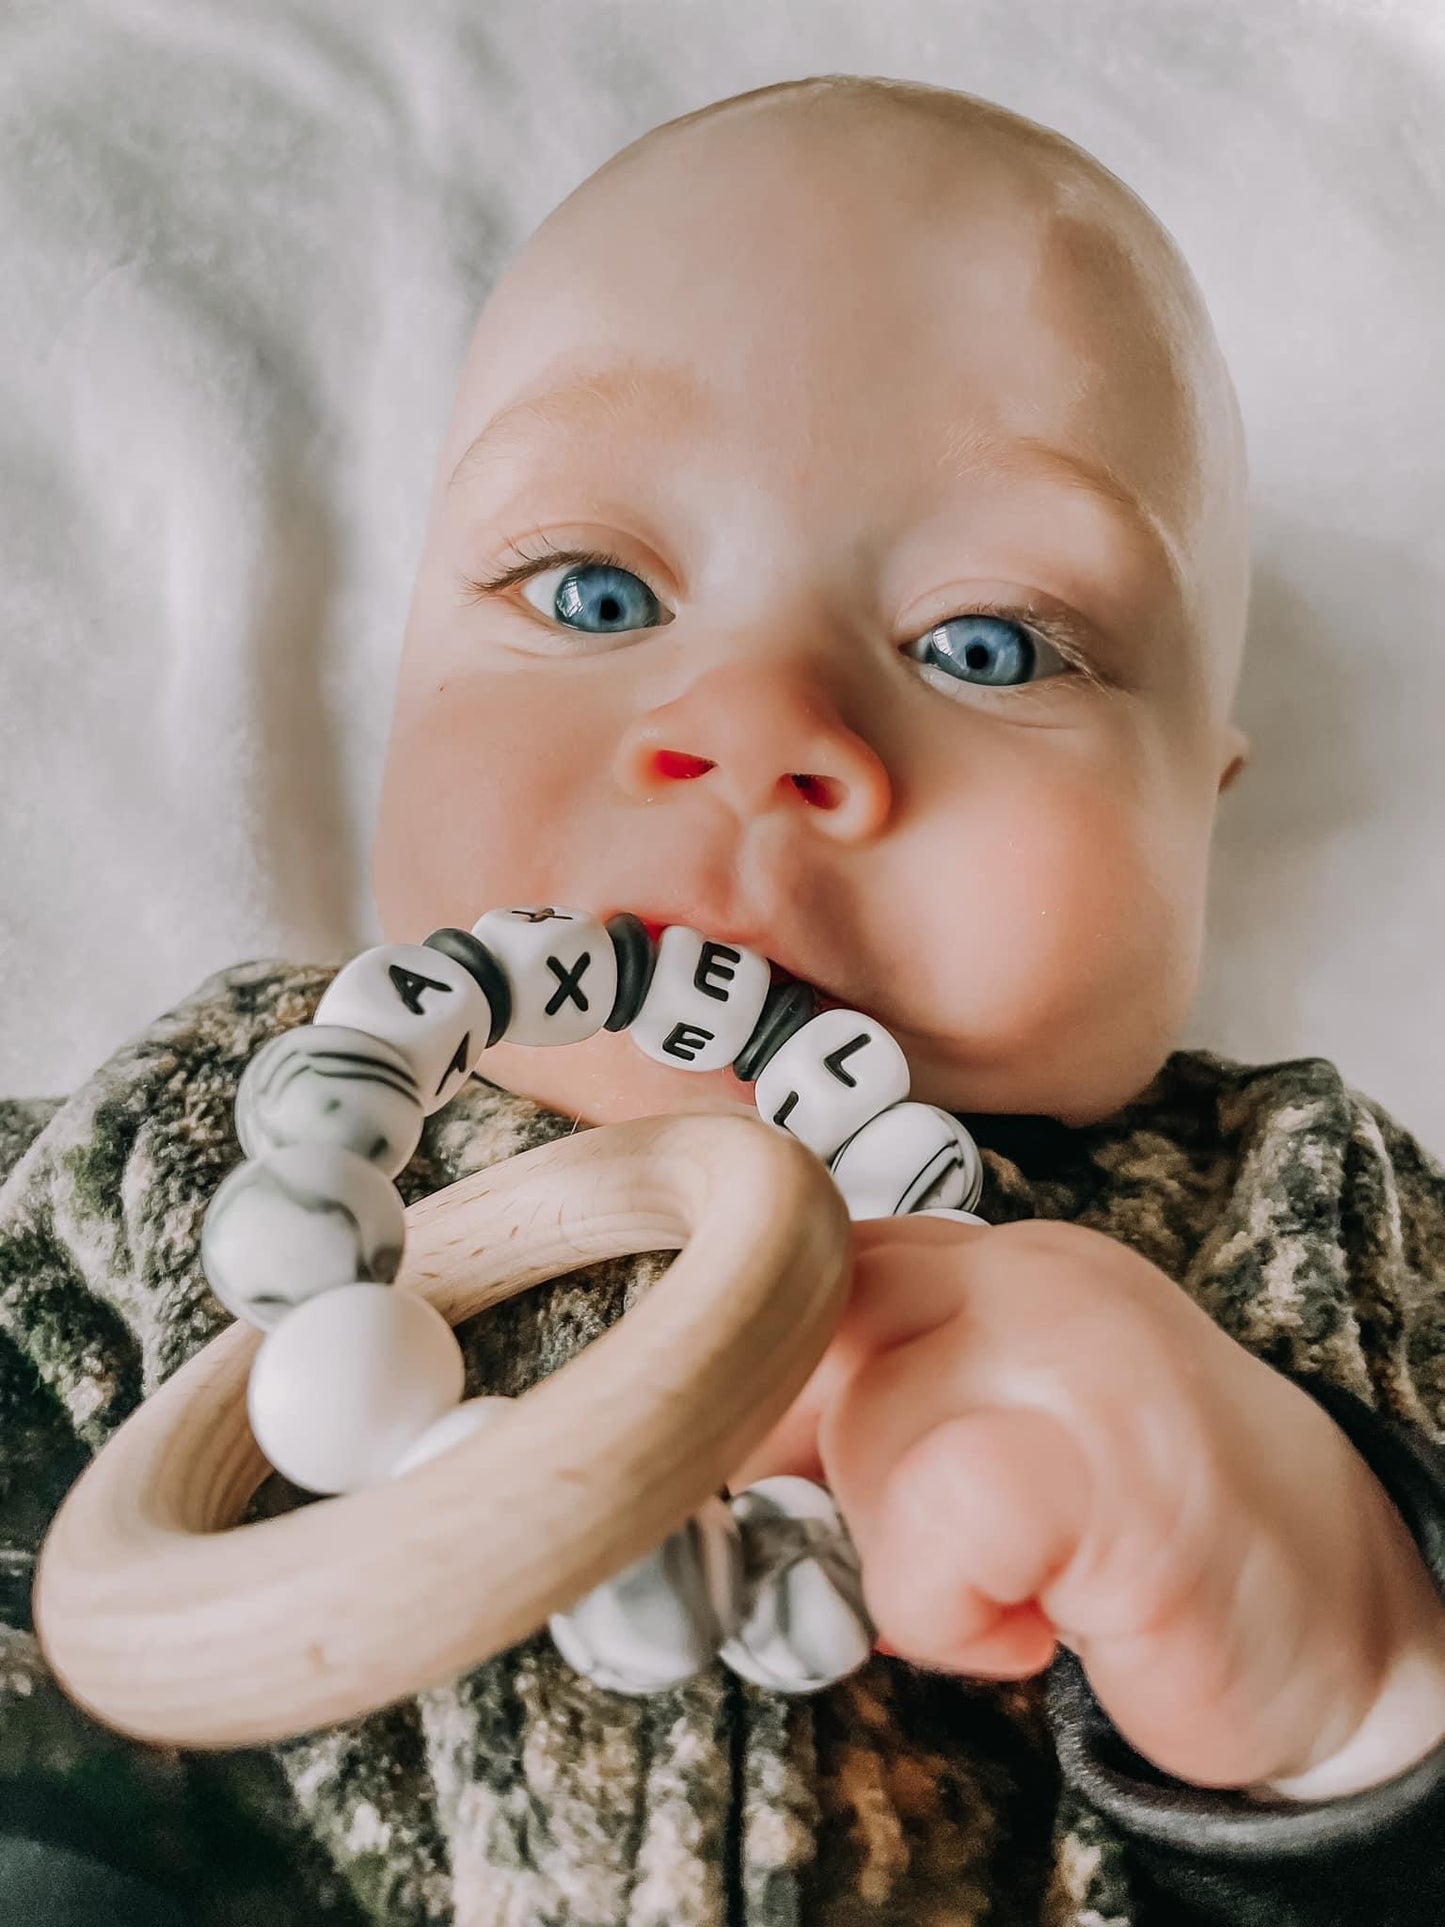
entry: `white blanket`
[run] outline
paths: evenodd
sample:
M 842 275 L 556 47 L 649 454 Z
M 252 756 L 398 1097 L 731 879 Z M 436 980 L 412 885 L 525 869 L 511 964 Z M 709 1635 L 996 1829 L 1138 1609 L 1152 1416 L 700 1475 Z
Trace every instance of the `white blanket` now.
M 377 938 L 368 859 L 398 652 L 434 461 L 463 348 L 481 297 L 511 248 L 592 167 L 645 127 L 729 92 L 815 71 L 875 72 L 934 80 L 999 100 L 1074 137 L 1134 186 L 1176 235 L 1205 290 L 1240 389 L 1253 452 L 1257 597 L 1240 712 L 1254 763 L 1221 806 L 1204 985 L 1186 1038 L 1252 1061 L 1319 1053 L 1445 1151 L 1445 994 L 1432 966 L 1445 926 L 1445 488 L 1445 367 L 1437 344 L 1445 301 L 1445 18 L 1435 1 L 886 0 L 640 0 L 610 7 L 581 0 L 108 0 L 11 0 L 0 20 L 0 232 L 5 322 L 0 671 L 0 1094 L 58 1094 L 213 969 L 254 956 L 338 961 Z

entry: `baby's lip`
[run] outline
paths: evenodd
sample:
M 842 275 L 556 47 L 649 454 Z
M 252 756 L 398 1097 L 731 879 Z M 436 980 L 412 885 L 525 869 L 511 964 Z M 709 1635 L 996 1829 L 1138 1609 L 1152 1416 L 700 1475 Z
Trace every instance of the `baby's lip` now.
M 816 998 L 820 1012 L 837 1008 L 854 1010 L 889 1028 L 886 1020 L 855 1000 L 833 994 L 818 983 L 815 978 L 778 960 L 767 937 L 754 930 L 745 930 L 725 922 L 674 914 L 654 914 L 632 907 L 631 912 L 644 926 L 654 945 L 665 928 L 680 925 L 697 930 L 716 942 L 738 945 L 767 958 L 773 984 L 796 982 L 804 983 Z M 600 915 L 603 922 L 620 912 L 609 910 Z

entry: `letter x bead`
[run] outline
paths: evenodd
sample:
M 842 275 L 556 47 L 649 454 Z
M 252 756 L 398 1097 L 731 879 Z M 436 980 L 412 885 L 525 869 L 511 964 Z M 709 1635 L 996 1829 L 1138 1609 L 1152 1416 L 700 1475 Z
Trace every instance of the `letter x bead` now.
M 473 924 L 471 934 L 487 946 L 504 971 L 512 994 L 512 1012 L 502 1041 L 529 1046 L 563 1045 L 583 1041 L 602 1030 L 611 1011 L 618 987 L 618 968 L 612 940 L 604 924 L 589 912 L 565 907 L 538 906 L 490 909 Z

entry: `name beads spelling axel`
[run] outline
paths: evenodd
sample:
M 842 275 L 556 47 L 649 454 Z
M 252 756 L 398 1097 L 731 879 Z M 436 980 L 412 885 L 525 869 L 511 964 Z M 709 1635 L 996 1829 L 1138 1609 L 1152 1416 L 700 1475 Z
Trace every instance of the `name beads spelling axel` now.
M 218 1187 L 203 1221 L 200 1258 L 209 1284 L 229 1310 L 266 1333 L 247 1380 L 247 1417 L 267 1461 L 313 1494 L 346 1494 L 399 1476 L 457 1444 L 513 1402 L 496 1396 L 464 1400 L 463 1354 L 444 1316 L 421 1297 L 392 1287 L 402 1264 L 406 1215 L 393 1181 L 415 1152 L 426 1117 L 449 1103 L 490 1045 L 562 1046 L 621 1029 L 648 1057 L 686 1071 L 731 1069 L 754 1089 L 760 1117 L 805 1144 L 828 1168 L 853 1219 L 919 1214 L 973 1222 L 984 1176 L 975 1141 L 956 1116 L 910 1099 L 907 1059 L 878 1020 L 847 1008 L 822 1009 L 808 984 L 774 981 L 767 957 L 676 924 L 654 941 L 637 916 L 541 906 L 487 910 L 468 931 L 443 927 L 420 944 L 379 944 L 352 958 L 333 978 L 309 1023 L 274 1036 L 248 1062 L 238 1088 L 234 1120 L 245 1159 Z M 865 1663 L 876 1636 L 863 1601 L 858 1556 L 826 1488 L 789 1475 L 708 1502 L 661 1545 L 547 1622 L 566 1662 L 602 1687 L 639 1695 L 674 1687 L 719 1658 L 743 1677 L 783 1692 L 815 1692 Z

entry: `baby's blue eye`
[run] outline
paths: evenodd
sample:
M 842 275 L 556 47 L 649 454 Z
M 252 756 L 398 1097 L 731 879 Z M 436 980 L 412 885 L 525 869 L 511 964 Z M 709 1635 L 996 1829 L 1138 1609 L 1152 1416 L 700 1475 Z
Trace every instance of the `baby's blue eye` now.
M 542 613 L 571 628 L 599 634 L 619 633 L 657 625 L 667 619 L 656 597 L 642 580 L 626 569 L 603 563 L 574 563 L 560 569 L 553 568 L 532 576 L 523 587 L 524 597 Z
M 1018 623 L 991 615 L 971 614 L 948 620 L 926 633 L 918 645 L 927 652 L 923 659 L 959 673 L 957 679 L 988 687 L 1011 687 L 1036 678 L 1031 675 L 1043 651 L 1067 669 L 1068 665 L 1044 639 L 1035 637 Z

